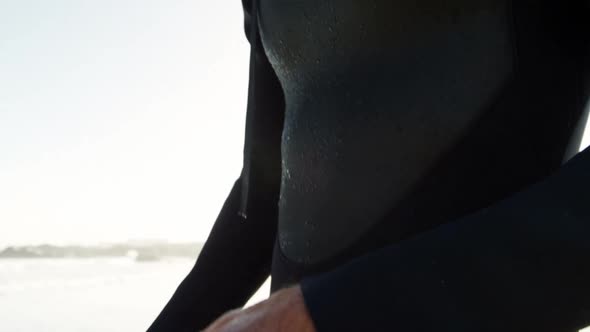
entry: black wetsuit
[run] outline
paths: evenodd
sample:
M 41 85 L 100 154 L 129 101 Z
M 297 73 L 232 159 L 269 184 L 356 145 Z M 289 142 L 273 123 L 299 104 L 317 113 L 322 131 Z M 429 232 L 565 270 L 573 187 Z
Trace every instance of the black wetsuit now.
M 226 310 L 241 306 L 271 272 L 273 290 L 301 281 L 308 308 L 319 331 L 574 331 L 590 323 L 590 150 L 562 166 L 578 149 L 586 119 L 585 106 L 590 95 L 590 1 L 460 0 L 441 1 L 427 0 L 259 0 L 244 2 L 247 35 L 252 46 L 245 160 L 241 178 L 235 185 L 194 268 L 149 331 L 191 331 L 201 328 Z

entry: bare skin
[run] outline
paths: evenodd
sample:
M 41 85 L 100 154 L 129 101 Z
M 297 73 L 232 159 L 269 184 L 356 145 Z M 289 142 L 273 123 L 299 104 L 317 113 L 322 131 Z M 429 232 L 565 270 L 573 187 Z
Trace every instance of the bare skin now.
M 275 293 L 268 299 L 254 306 L 241 310 L 234 310 L 227 313 L 222 316 L 208 327 L 204 332 L 296 332 L 316 332 L 313 323 L 305 306 L 301 290 L 299 286 L 296 286 L 281 290 Z

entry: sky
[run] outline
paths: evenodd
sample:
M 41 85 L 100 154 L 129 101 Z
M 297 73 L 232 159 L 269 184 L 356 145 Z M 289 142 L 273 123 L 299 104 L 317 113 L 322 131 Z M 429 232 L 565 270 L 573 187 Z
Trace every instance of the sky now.
M 247 97 L 249 47 L 244 36 L 241 3 L 236 0 L 53 0 L 2 0 L 0 4 L 0 246 L 45 243 L 96 243 L 143 239 L 164 239 L 174 241 L 200 241 L 205 239 L 225 198 L 241 170 L 245 113 Z
M 247 90 L 249 48 L 244 36 L 241 3 L 237 0 L 0 0 L 0 246 L 47 243 L 65 244 L 70 243 L 86 244 L 146 239 L 163 239 L 171 241 L 204 241 L 241 167 Z

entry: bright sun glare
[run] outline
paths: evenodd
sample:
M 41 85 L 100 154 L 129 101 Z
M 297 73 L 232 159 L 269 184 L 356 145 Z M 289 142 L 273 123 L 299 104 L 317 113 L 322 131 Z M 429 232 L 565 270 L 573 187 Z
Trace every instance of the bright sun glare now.
M 173 1 L 107 0 L 98 2 L 66 0 L 53 1 L 25 0 L 5 3 L 0 6 L 0 184 L 0 245 L 40 243 L 88 243 L 134 239 L 204 240 L 230 188 L 240 172 L 246 99 L 249 49 L 243 33 L 243 20 L 241 7 L 221 1 Z

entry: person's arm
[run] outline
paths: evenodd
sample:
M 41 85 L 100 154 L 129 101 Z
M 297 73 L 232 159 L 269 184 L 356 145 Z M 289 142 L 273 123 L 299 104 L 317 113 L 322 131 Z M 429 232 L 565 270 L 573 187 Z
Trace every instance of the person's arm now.
M 278 190 L 280 185 L 280 137 L 284 104 L 280 84 L 260 47 L 252 47 L 250 58 L 250 67 L 248 109 L 244 155 L 244 166 L 241 177 L 234 186 L 221 211 L 193 269 L 180 285 L 169 302 L 148 330 L 150 332 L 198 331 L 204 328 L 216 318 L 228 310 L 242 307 L 269 275 L 273 248 L 276 239 Z M 250 43 L 259 42 L 250 9 L 250 2 L 244 0 L 246 34 Z
M 504 201 L 455 223 L 446 225 L 405 242 L 374 252 L 330 273 L 306 279 L 301 284 L 304 300 L 318 331 L 402 331 L 406 332 L 429 331 L 555 331 L 574 332 L 590 324 L 590 148 L 575 157 L 553 176 Z
M 225 203 L 220 214 L 196 263 L 192 270 L 180 285 L 169 302 L 148 330 L 149 332 L 164 331 L 199 331 L 216 318 L 228 310 L 242 306 L 263 282 L 268 277 L 274 237 L 273 220 L 259 220 L 254 223 L 245 221 L 237 214 L 240 203 L 240 182 L 237 181 Z

